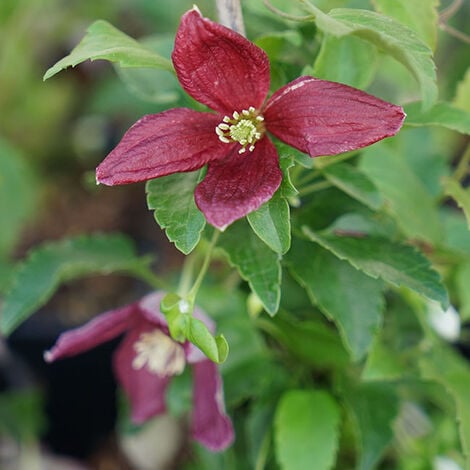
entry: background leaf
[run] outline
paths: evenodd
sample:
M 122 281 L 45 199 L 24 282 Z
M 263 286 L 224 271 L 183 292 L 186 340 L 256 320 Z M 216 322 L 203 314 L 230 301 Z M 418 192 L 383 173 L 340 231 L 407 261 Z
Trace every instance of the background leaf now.
M 154 210 L 154 215 L 155 219 L 162 229 L 166 231 L 167 236 L 182 253 L 188 254 L 192 251 L 199 241 L 206 222 L 204 217 L 197 207 L 194 200 L 194 189 L 198 181 L 199 176 L 199 172 L 180 173 L 158 178 L 148 181 L 146 185 L 147 199 L 147 204 L 149 208 Z
M 98 20 L 88 27 L 86 34 L 79 44 L 73 49 L 71 53 L 59 61 L 45 73 L 44 80 L 48 79 L 62 70 L 71 66 L 73 67 L 82 62 L 89 59 L 91 60 L 102 59 L 119 63 L 121 67 L 153 67 L 173 72 L 173 67 L 170 61 L 162 57 L 119 30 L 106 21 L 102 20 Z
M 341 334 L 344 343 L 355 361 L 361 359 L 370 347 L 376 332 L 381 323 L 384 304 L 382 292 L 383 288 L 382 282 L 367 276 L 353 267 L 349 263 L 340 260 L 326 250 L 314 244 L 296 239 L 287 259 L 291 271 L 297 279 L 307 290 L 312 300 L 326 316 L 335 322 Z
M 352 197 L 358 200 L 373 210 L 378 210 L 383 203 L 381 195 L 374 184 L 364 172 L 346 163 L 339 163 L 341 164 L 329 165 L 323 168 L 322 172 L 328 181 Z
M 284 393 L 277 408 L 275 418 L 275 439 L 277 460 L 283 470 L 303 470 L 307 469 L 324 470 L 331 469 L 334 464 L 338 445 L 340 413 L 337 405 L 331 396 L 325 391 L 292 390 Z
M 366 237 L 362 238 L 346 237 L 339 237 L 326 233 L 313 232 L 304 226 L 303 231 L 308 238 L 334 253 L 338 258 L 346 260 L 354 266 L 374 278 L 380 278 L 398 287 L 404 286 L 432 300 L 436 300 L 442 304 L 443 308 L 447 308 L 449 302 L 447 293 L 437 272 L 432 269 L 429 261 L 424 255 L 412 247 L 380 237 Z
M 446 178 L 444 181 L 444 190 L 445 194 L 451 197 L 456 201 L 458 205 L 464 212 L 469 230 L 470 230 L 470 188 L 464 189 L 459 183 L 459 182 L 450 178 Z
M 143 277 L 148 273 L 148 260 L 138 257 L 130 240 L 121 235 L 96 235 L 92 236 L 84 236 L 46 244 L 30 252 L 28 256 L 18 267 L 11 280 L 11 286 L 6 295 L 2 306 L 0 320 L 0 329 L 5 334 L 9 334 L 39 308 L 46 303 L 61 283 L 92 274 L 107 274 L 117 271 Z
M 267 312 L 273 316 L 279 308 L 281 275 L 280 259 L 279 255 L 270 250 L 252 231 L 244 221 L 239 221 L 229 227 L 220 238 L 218 245 L 225 253 L 228 257 L 230 263 L 237 268 L 242 278 L 247 281 L 251 289 L 259 298 Z
M 470 135 L 470 112 L 465 111 L 449 103 L 441 102 L 436 104 L 431 108 L 423 111 L 419 102 L 409 104 L 404 107 L 407 117 L 405 124 L 409 126 L 438 126 L 443 127 L 460 132 L 460 133 Z

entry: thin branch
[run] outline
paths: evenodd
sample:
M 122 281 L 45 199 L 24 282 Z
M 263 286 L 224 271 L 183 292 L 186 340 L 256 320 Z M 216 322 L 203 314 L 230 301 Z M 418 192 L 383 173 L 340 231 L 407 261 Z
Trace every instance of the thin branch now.
M 463 0 L 454 0 L 449 6 L 442 10 L 439 14 L 439 18 L 441 22 L 447 22 L 450 18 L 456 14 L 463 4 Z
M 470 36 L 456 29 L 445 23 L 440 23 L 439 26 L 442 30 L 446 31 L 449 34 L 460 40 L 465 43 L 470 44 Z
M 243 17 L 240 0 L 216 0 L 216 5 L 219 22 L 223 25 L 228 27 L 242 35 L 246 36 L 245 28 L 244 24 Z
M 264 5 L 272 12 L 276 14 L 277 15 L 289 20 L 296 21 L 310 21 L 312 18 L 312 16 L 300 16 L 292 15 L 285 13 L 271 4 L 268 0 L 263 0 Z

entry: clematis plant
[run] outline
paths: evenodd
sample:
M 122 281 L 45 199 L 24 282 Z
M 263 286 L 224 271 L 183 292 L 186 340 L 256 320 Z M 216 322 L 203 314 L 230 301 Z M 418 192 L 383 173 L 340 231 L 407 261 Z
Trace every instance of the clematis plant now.
M 174 341 L 169 335 L 168 327 L 165 317 L 160 310 L 160 303 L 165 294 L 161 292 L 155 292 L 130 305 L 102 314 L 85 325 L 62 334 L 53 348 L 45 353 L 45 359 L 49 362 L 76 355 L 121 335 L 125 335 L 115 354 L 113 363 L 116 376 L 130 401 L 132 420 L 136 423 L 141 423 L 166 411 L 165 394 L 171 378 L 183 372 L 187 363 L 192 367 L 194 385 L 191 430 L 192 437 L 212 451 L 221 451 L 232 443 L 234 435 L 230 418 L 226 415 L 224 407 L 222 383 L 216 364 L 209 360 L 201 351 L 188 341 L 181 343 Z M 214 323 L 197 306 L 193 312 L 194 316 L 205 323 L 208 328 L 214 330 Z
M 118 145 L 96 169 L 97 182 L 112 185 L 143 181 L 175 173 L 193 171 L 208 165 L 205 177 L 195 190 L 195 201 L 209 223 L 222 230 L 236 220 L 257 209 L 272 197 L 282 181 L 278 153 L 267 133 L 313 157 L 336 154 L 364 147 L 394 134 L 400 129 L 405 115 L 401 107 L 391 104 L 352 87 L 307 76 L 303 76 L 284 86 L 268 98 L 270 83 L 270 67 L 268 57 L 263 50 L 239 34 L 204 17 L 194 8 L 183 15 L 176 36 L 172 58 L 178 79 L 184 90 L 196 100 L 210 108 L 213 112 L 201 112 L 185 108 L 170 109 L 161 113 L 145 116 L 131 127 Z

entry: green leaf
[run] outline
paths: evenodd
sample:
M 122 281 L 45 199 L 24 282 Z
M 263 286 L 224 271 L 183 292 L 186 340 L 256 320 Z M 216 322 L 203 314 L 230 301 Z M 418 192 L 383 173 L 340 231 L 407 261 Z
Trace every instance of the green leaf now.
M 444 181 L 444 191 L 446 195 L 452 197 L 456 201 L 458 205 L 464 212 L 469 230 L 470 230 L 470 188 L 465 189 L 461 186 L 459 182 L 450 178 L 446 178 Z
M 443 236 L 443 232 L 436 201 L 413 171 L 403 155 L 394 150 L 388 144 L 376 144 L 374 148 L 366 149 L 362 154 L 359 167 L 375 184 L 384 197 L 390 210 L 404 234 L 410 238 L 416 238 L 436 244 L 440 242 Z
M 168 59 L 162 57 L 119 30 L 104 20 L 98 20 L 88 27 L 86 34 L 79 44 L 73 49 L 71 53 L 59 61 L 53 66 L 47 70 L 44 76 L 44 80 L 48 79 L 62 70 L 88 60 L 104 59 L 113 62 L 117 62 L 122 67 L 147 67 L 156 68 L 173 72 L 173 67 L 171 63 Z
M 9 334 L 39 308 L 45 304 L 58 288 L 61 283 L 92 274 L 108 274 L 118 271 L 145 278 L 148 273 L 148 260 L 138 257 L 132 244 L 127 238 L 121 235 L 93 235 L 91 236 L 82 236 L 44 245 L 31 251 L 28 256 L 18 267 L 12 278 L 11 288 L 5 296 L 0 318 L 0 329 L 5 335 Z
M 377 61 L 377 50 L 372 44 L 356 37 L 336 37 L 327 35 L 323 40 L 320 51 L 316 58 L 313 70 L 313 75 L 318 78 L 343 83 L 358 88 L 363 89 L 367 87 L 372 80 L 375 73 Z
M 449 103 L 443 102 L 439 102 L 429 109 L 423 111 L 419 102 L 415 102 L 409 104 L 404 107 L 407 117 L 405 124 L 409 126 L 438 126 L 457 131 L 463 134 L 470 135 L 470 112 L 465 111 Z
M 325 233 L 314 232 L 303 226 L 303 233 L 311 240 L 329 250 L 339 258 L 346 260 L 359 270 L 374 278 L 380 278 L 389 283 L 398 287 L 406 287 L 432 300 L 439 301 L 445 310 L 449 304 L 448 296 L 438 273 L 433 270 L 428 259 L 416 249 L 411 246 L 391 241 L 385 238 L 371 236 L 362 238 L 346 237 L 340 237 Z
M 223 335 L 219 335 L 214 338 L 204 323 L 201 320 L 189 315 L 187 324 L 186 335 L 187 339 L 201 350 L 208 358 L 217 363 L 222 363 L 226 360 L 228 353 L 228 345 Z
M 470 369 L 466 360 L 461 357 L 458 353 L 443 345 L 436 345 L 428 349 L 426 353 L 421 355 L 419 363 L 423 379 L 435 381 L 443 386 L 454 400 L 456 407 L 457 421 L 459 425 L 459 431 L 462 448 L 466 461 L 465 469 L 470 467 L 470 395 L 468 392 L 470 388 Z
M 279 255 L 271 251 L 252 231 L 244 221 L 239 221 L 229 227 L 220 238 L 218 245 L 225 253 L 228 257 L 230 263 L 237 268 L 242 278 L 247 281 L 251 289 L 259 298 L 267 312 L 273 316 L 279 308 L 280 296 L 281 272 Z
M 37 183 L 31 170 L 22 157 L 19 151 L 0 138 L 0 228 L 0 258 L 8 257 L 18 240 L 20 231 L 27 220 L 32 214 L 36 205 L 37 194 L 38 190 Z
M 382 282 L 367 276 L 353 267 L 349 263 L 340 260 L 327 251 L 317 245 L 297 239 L 288 255 L 287 261 L 292 274 L 307 290 L 311 299 L 327 317 L 335 322 L 340 332 L 344 343 L 355 361 L 361 359 L 367 352 L 370 347 L 376 332 L 381 323 L 384 304 L 382 292 L 383 288 Z
M 327 15 L 310 3 L 303 0 L 298 0 L 305 4 L 306 9 L 313 14 L 317 27 L 325 33 L 338 37 L 353 35 L 370 42 L 405 66 L 413 75 L 420 85 L 423 104 L 424 108 L 428 108 L 437 100 L 437 91 L 435 66 L 432 57 L 432 52 L 413 31 L 393 19 L 368 10 L 340 8 L 331 10 Z
M 373 0 L 374 5 L 379 12 L 383 14 L 391 17 L 415 31 L 420 38 L 433 50 L 435 49 L 437 37 L 438 14 L 437 10 L 438 4 L 438 0 L 396 0 L 392 1 L 388 0 Z
M 459 304 L 459 313 L 462 319 L 462 321 L 466 321 L 470 320 L 470 289 L 467 287 L 470 286 L 470 263 L 467 262 L 459 266 L 457 270 L 455 281 L 455 285 L 458 295 L 460 301 Z
M 354 416 L 357 426 L 359 454 L 359 460 L 357 466 L 357 470 L 374 470 L 381 456 L 394 437 L 392 425 L 398 414 L 399 408 L 399 402 L 396 394 L 392 387 L 389 383 L 384 384 L 378 383 L 367 383 L 353 388 L 349 387 L 344 392 L 344 397 L 347 404 Z
M 280 195 L 280 191 L 277 191 L 274 196 L 257 210 L 248 214 L 247 219 L 253 230 L 258 236 L 262 240 L 274 251 L 281 254 L 285 253 L 289 250 L 291 239 L 290 214 L 289 205 L 286 199 Z
M 180 173 L 158 178 L 148 181 L 146 185 L 147 199 L 147 204 L 149 208 L 155 210 L 154 215 L 155 219 L 162 229 L 166 231 L 167 236 L 175 245 L 179 250 L 185 254 L 190 253 L 198 243 L 206 222 L 204 217 L 197 207 L 194 200 L 194 189 L 198 181 L 199 175 L 199 171 L 187 173 Z
M 276 456 L 282 470 L 303 470 L 307 469 L 326 470 L 333 468 L 338 447 L 340 414 L 338 406 L 332 397 L 325 391 L 292 390 L 284 393 L 277 408 L 275 418 L 275 432 Z
M 458 83 L 456 95 L 453 101 L 454 106 L 463 110 L 470 112 L 470 66 L 466 72 L 464 78 Z
M 383 202 L 382 198 L 375 185 L 366 174 L 353 166 L 346 163 L 339 163 L 341 164 L 330 165 L 323 168 L 322 172 L 328 181 L 346 193 L 364 204 L 373 210 L 377 210 L 382 206 Z

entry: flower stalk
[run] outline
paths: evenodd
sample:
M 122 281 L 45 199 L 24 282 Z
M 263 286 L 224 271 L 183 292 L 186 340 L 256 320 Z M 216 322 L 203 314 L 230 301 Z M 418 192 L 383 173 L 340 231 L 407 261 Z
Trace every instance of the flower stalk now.
M 243 17 L 240 0 L 216 0 L 217 16 L 218 14 L 219 23 L 235 31 L 244 36 L 246 36 L 245 28 L 244 24 Z

